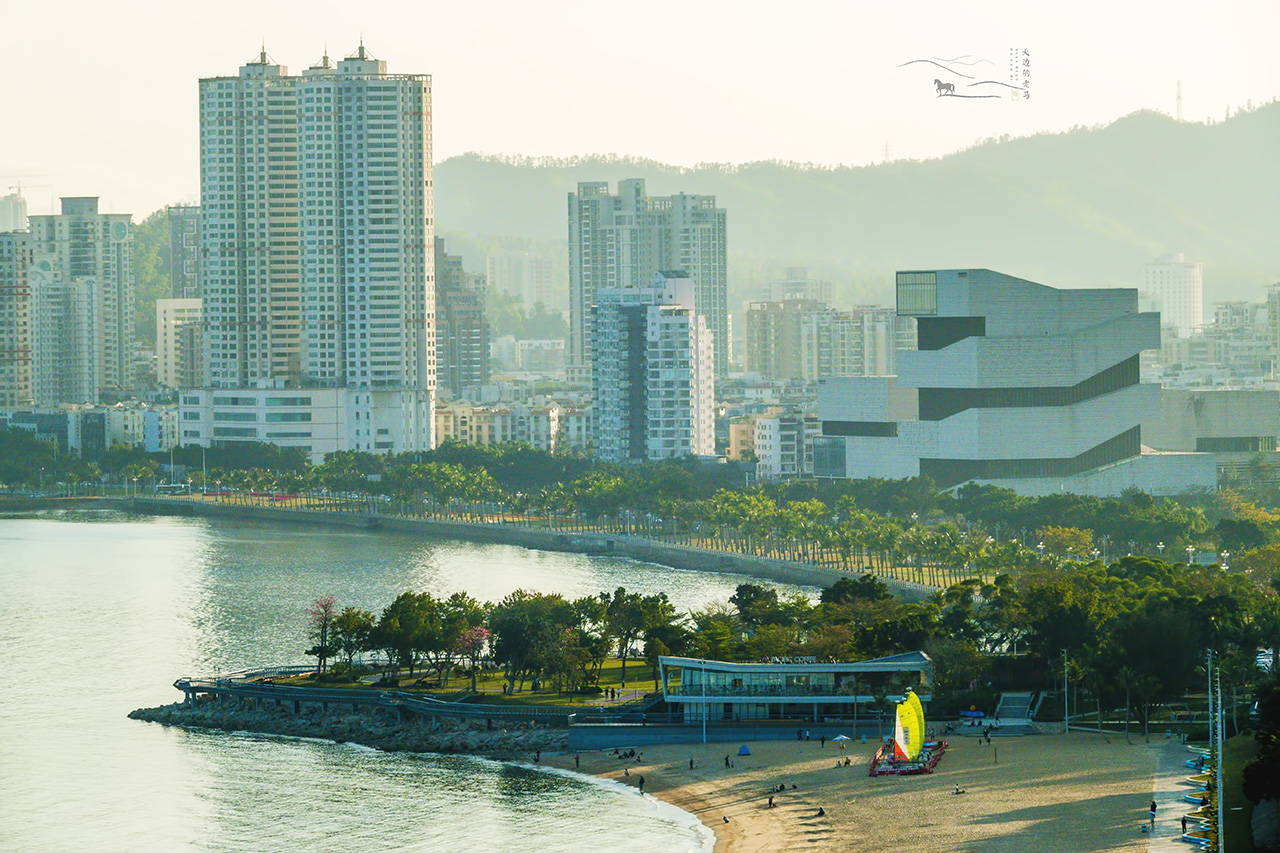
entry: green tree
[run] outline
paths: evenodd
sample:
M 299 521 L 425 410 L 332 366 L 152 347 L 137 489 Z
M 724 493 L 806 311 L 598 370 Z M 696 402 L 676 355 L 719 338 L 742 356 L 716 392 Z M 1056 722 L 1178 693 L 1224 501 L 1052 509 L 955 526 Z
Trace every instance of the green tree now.
M 373 630 L 375 625 L 374 617 L 371 612 L 348 606 L 333 621 L 333 640 L 337 648 L 346 658 L 349 674 L 352 669 L 355 655 L 369 649 Z

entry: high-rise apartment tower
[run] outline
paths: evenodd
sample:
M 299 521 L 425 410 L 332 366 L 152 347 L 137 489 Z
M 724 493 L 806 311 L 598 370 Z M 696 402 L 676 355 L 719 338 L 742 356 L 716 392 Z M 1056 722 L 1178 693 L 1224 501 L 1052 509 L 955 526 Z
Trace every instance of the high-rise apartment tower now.
M 714 374 L 712 336 L 703 318 L 694 310 L 693 280 L 681 271 L 656 274 L 652 283 L 643 287 L 606 288 L 599 291 L 592 310 L 596 345 L 591 374 L 595 414 L 593 436 L 595 456 L 609 461 L 624 462 L 713 455 L 715 451 L 714 420 Z
M 727 304 L 726 211 L 716 207 L 716 197 L 680 194 L 667 197 L 648 197 L 643 179 L 620 181 L 617 195 L 610 195 L 607 182 L 579 183 L 577 192 L 568 195 L 570 286 L 570 362 L 574 365 L 592 364 L 591 307 L 601 289 L 646 286 L 658 271 L 680 271 L 686 273 L 693 284 L 696 312 L 703 316 L 714 337 L 715 376 L 727 376 L 731 350 Z
M 264 52 L 240 68 L 238 75 L 200 80 L 201 192 L 200 238 L 207 380 L 213 388 L 334 388 L 355 392 L 334 397 L 355 408 L 347 414 L 350 449 L 399 451 L 430 446 L 432 393 L 435 383 L 434 237 L 430 76 L 392 74 L 361 45 L 355 53 L 335 64 L 327 57 L 293 77 Z M 314 437 L 297 428 L 286 436 L 242 426 L 234 439 L 285 438 L 305 442 Z M 373 428 L 370 406 L 400 410 L 392 427 Z
M 65 403 L 96 403 L 103 390 L 121 392 L 133 390 L 135 334 L 134 322 L 135 288 L 132 259 L 134 233 L 130 214 L 100 214 L 97 197 L 70 197 L 61 199 L 61 214 L 29 217 L 31 257 L 33 389 L 36 406 L 50 406 Z
M 362 47 L 334 66 L 327 57 L 295 77 L 263 53 L 240 69 L 239 76 L 201 79 L 201 235 L 209 382 L 216 387 L 268 387 L 275 384 L 333 387 L 430 389 L 434 382 L 434 306 L 431 102 L 430 76 L 391 74 Z

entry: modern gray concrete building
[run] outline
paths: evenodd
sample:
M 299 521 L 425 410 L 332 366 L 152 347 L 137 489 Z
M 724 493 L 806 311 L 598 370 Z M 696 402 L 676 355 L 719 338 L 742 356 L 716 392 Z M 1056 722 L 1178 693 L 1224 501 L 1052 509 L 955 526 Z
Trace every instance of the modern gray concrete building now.
M 134 232 L 130 214 L 100 214 L 97 197 L 69 197 L 61 199 L 61 214 L 29 216 L 31 260 L 33 397 L 38 408 L 66 403 L 96 403 L 102 391 L 130 392 L 134 385 L 135 330 L 134 325 L 135 287 L 132 255 Z
M 726 211 L 716 206 L 716 197 L 680 194 L 666 197 L 648 197 L 643 179 L 619 181 L 618 195 L 610 195 L 607 182 L 583 182 L 568 198 L 570 297 L 570 336 L 569 355 L 571 366 L 592 364 L 592 332 L 589 313 L 599 291 L 606 288 L 640 287 L 646 285 L 660 271 L 685 271 L 694 284 L 696 311 L 704 317 L 715 339 L 715 376 L 727 377 L 730 357 L 730 337 L 727 294 Z
M 715 455 L 713 338 L 702 316 L 694 309 L 693 281 L 681 272 L 658 273 L 650 286 L 600 289 L 591 315 L 596 333 L 592 377 L 594 420 L 593 451 L 598 458 L 619 462 Z
M 1279 461 L 1276 450 L 1280 427 L 1280 390 L 1253 388 L 1176 389 L 1164 388 L 1160 393 L 1159 406 L 1154 415 L 1143 423 L 1143 443 L 1158 451 L 1212 453 L 1219 476 L 1235 476 L 1252 479 L 1254 462 L 1261 461 L 1272 467 Z
M 342 434 L 355 450 L 430 448 L 432 400 L 436 377 L 431 79 L 425 75 L 392 74 L 363 47 L 334 65 L 327 56 L 295 77 L 263 51 L 234 75 L 200 80 L 201 209 L 200 234 L 207 381 L 216 389 L 327 388 L 400 393 L 396 437 L 373 434 L 370 406 L 381 405 L 385 394 L 355 393 L 335 397 L 360 408 L 347 418 L 353 426 Z
M 1060 290 L 984 269 L 897 272 L 897 311 L 917 319 L 917 350 L 897 352 L 897 376 L 824 380 L 819 387 L 818 415 L 823 424 L 823 436 L 815 440 L 815 476 L 845 478 L 930 476 L 943 489 L 971 482 L 995 483 L 1029 495 L 1068 491 L 1090 494 L 1117 494 L 1128 486 L 1163 494 L 1215 488 L 1213 456 L 1194 453 L 1144 454 L 1141 425 L 1159 410 L 1159 387 L 1139 384 L 1139 352 L 1159 346 L 1160 315 L 1138 312 L 1138 294 L 1132 289 Z

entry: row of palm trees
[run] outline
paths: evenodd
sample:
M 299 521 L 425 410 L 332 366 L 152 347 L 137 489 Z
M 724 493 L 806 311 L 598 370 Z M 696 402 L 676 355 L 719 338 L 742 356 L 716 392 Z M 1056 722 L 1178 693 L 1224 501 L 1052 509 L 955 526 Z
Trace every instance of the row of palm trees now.
M 847 497 L 830 507 L 818 500 L 779 502 L 759 491 L 721 491 L 704 500 L 663 501 L 650 512 L 630 507 L 625 482 L 615 477 L 593 477 L 528 494 L 506 492 L 483 468 L 467 468 L 446 463 L 414 463 L 383 472 L 378 483 L 370 484 L 365 474 L 347 462 L 318 466 L 300 474 L 256 470 L 212 473 L 210 487 L 233 492 L 222 499 L 252 501 L 270 493 L 275 505 L 366 511 L 475 523 L 499 523 L 564 531 L 640 536 L 662 542 L 872 574 L 941 589 L 971 577 L 990 577 L 1040 558 L 1037 552 L 1015 542 L 997 541 L 980 528 L 964 530 L 952 521 L 925 523 L 917 518 L 897 519 L 862 511 Z M 372 484 L 381 495 L 368 493 Z

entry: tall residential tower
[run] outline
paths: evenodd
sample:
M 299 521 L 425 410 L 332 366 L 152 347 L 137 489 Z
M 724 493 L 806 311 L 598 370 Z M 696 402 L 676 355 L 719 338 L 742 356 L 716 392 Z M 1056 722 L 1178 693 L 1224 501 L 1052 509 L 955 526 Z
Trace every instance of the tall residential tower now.
M 594 452 L 599 459 L 622 462 L 715 455 L 713 339 L 703 317 L 695 311 L 693 280 L 681 271 L 655 274 L 651 285 L 600 289 L 592 313 L 596 345 L 592 371 L 594 410 Z
M 327 388 L 353 392 L 337 395 L 350 406 L 352 449 L 406 450 L 430 446 L 431 396 L 435 382 L 431 89 L 430 76 L 392 74 L 363 47 L 334 65 L 328 57 L 293 77 L 263 51 L 233 76 L 200 80 L 201 152 L 201 253 L 207 380 L 214 389 Z M 371 431 L 369 407 L 397 408 L 396 426 Z M 247 428 L 226 438 L 263 440 L 268 434 L 246 435 Z M 308 439 L 299 428 L 290 439 Z
M 70 197 L 61 199 L 61 214 L 30 216 L 32 328 L 33 392 L 36 406 L 51 406 L 63 403 L 97 403 L 101 391 L 132 391 L 134 380 L 134 316 L 135 294 L 132 254 L 134 233 L 130 214 L 101 214 L 96 197 Z
M 568 194 L 568 214 L 570 281 L 570 362 L 574 365 L 592 364 L 591 307 L 601 289 L 646 286 L 660 271 L 682 271 L 692 280 L 696 312 L 704 317 L 714 339 L 715 376 L 728 376 L 730 341 L 727 301 L 726 210 L 716 207 L 716 197 L 680 194 L 667 197 L 648 197 L 643 179 L 620 181 L 617 195 L 610 195 L 607 182 L 579 183 L 577 192 Z

